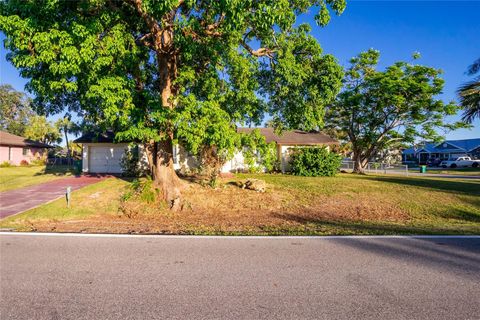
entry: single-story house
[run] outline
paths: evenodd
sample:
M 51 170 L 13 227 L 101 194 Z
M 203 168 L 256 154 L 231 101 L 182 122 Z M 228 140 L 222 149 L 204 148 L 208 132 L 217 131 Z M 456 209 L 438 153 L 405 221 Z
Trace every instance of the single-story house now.
M 122 168 L 120 162 L 126 150 L 130 144 L 127 142 L 115 143 L 115 134 L 111 131 L 100 134 L 92 133 L 87 133 L 74 141 L 75 143 L 82 144 L 82 171 L 86 173 L 122 173 Z M 272 128 L 257 128 L 265 137 L 267 142 L 275 142 L 277 147 L 277 153 L 282 172 L 289 171 L 289 156 L 291 148 L 305 146 L 327 146 L 338 145 L 338 142 L 327 135 L 317 132 L 306 132 L 298 130 L 289 131 L 285 132 L 281 135 L 277 135 Z M 186 169 L 198 167 L 198 162 L 195 157 L 191 155 L 180 145 L 175 145 L 173 151 L 174 165 L 176 170 Z M 242 152 L 237 152 L 232 159 L 227 162 L 223 167 L 221 171 L 224 173 L 229 172 L 240 172 L 247 169 Z M 139 146 L 139 157 L 141 162 L 147 166 L 147 158 L 142 146 Z M 238 128 L 238 132 L 249 132 L 256 128 Z
M 425 164 L 430 159 L 440 159 L 444 160 L 448 159 L 457 158 L 461 156 L 469 156 L 473 158 L 480 158 L 480 138 L 473 139 L 453 140 L 446 140 L 440 143 L 425 143 L 417 147 L 412 147 L 402 151 L 402 163 L 414 163 Z
M 47 148 L 53 148 L 52 146 L 36 141 L 30 140 L 20 136 L 14 135 L 4 131 L 0 131 L 0 163 L 8 162 L 13 165 L 20 165 L 22 161 L 26 161 L 28 164 L 34 160 L 44 157 Z

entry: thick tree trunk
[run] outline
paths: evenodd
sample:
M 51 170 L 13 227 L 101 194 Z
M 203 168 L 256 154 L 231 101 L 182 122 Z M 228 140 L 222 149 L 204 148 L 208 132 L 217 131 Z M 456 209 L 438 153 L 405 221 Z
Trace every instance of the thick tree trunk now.
M 173 154 L 173 147 L 171 142 L 166 141 L 164 142 L 153 142 L 147 145 L 146 147 L 150 168 L 153 178 L 155 187 L 159 189 L 163 198 L 167 203 L 171 209 L 176 210 L 180 209 L 180 200 L 183 184 L 175 172 L 172 154 Z
M 354 164 L 353 173 L 359 174 L 363 174 L 365 173 L 364 170 L 368 162 L 368 159 L 362 159 L 362 157 L 358 154 L 354 152 L 353 160 Z
M 149 159 L 151 160 L 150 164 L 155 186 L 162 191 L 163 199 L 169 204 L 171 209 L 176 210 L 180 209 L 181 204 L 181 190 L 184 185 L 174 170 L 173 155 L 173 140 L 174 136 L 173 129 L 173 124 L 167 122 L 165 132 L 161 132 L 165 137 L 163 141 L 154 143 L 150 148 L 151 152 Z M 157 59 L 159 74 L 159 80 L 161 99 L 163 107 L 173 109 L 176 105 L 172 100 L 173 94 L 172 83 L 176 73 L 176 58 L 174 54 L 164 53 L 157 53 Z
M 149 37 L 152 41 L 148 41 L 147 46 L 155 52 L 158 71 L 158 88 L 163 108 L 171 109 L 175 108 L 175 102 L 174 100 L 176 92 L 173 83 L 177 75 L 177 54 L 173 42 L 174 31 L 172 27 L 176 12 L 175 10 L 165 14 L 161 23 L 147 12 L 143 8 L 142 0 L 132 0 L 132 4 L 149 29 L 150 33 Z M 164 198 L 173 210 L 179 209 L 180 203 L 180 192 L 182 183 L 176 174 L 173 164 L 173 140 L 174 136 L 173 123 L 167 121 L 163 124 L 160 132 L 161 136 L 165 137 L 163 141 L 157 142 L 151 142 L 146 146 L 149 163 L 155 186 L 161 190 Z

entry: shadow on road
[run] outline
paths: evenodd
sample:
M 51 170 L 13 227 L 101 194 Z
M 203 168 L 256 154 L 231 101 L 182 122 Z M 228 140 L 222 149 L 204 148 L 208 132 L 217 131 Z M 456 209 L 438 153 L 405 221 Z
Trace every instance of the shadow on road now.
M 480 276 L 480 239 L 464 239 L 447 238 L 429 239 L 423 238 L 397 239 L 389 241 L 375 241 L 375 239 L 362 239 L 347 238 L 343 239 L 334 239 L 335 242 L 355 249 L 359 251 L 366 251 L 382 257 L 394 258 L 409 263 L 417 264 L 433 268 L 447 272 L 451 272 L 465 275 L 469 278 L 473 277 L 478 280 Z

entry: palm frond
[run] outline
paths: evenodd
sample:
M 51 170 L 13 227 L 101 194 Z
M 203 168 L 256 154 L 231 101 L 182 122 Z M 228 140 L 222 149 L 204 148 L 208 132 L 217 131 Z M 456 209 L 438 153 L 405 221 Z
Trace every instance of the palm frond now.
M 469 82 L 464 83 L 457 91 L 460 101 L 460 103 L 464 109 L 464 112 L 462 116 L 462 120 L 468 123 L 472 123 L 475 118 L 480 118 L 480 76 L 474 80 Z M 480 58 L 478 62 L 480 63 Z
M 480 72 L 480 58 L 479 57 L 473 64 L 469 66 L 467 73 L 469 75 L 473 75 L 479 72 Z

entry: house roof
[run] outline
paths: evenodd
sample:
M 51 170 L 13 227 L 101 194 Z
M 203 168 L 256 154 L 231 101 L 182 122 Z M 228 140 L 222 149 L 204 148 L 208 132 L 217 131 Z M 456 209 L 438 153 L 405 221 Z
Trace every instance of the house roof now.
M 442 145 L 443 143 L 447 143 L 451 145 L 455 146 L 466 151 L 470 151 L 480 146 L 480 138 L 475 138 L 473 139 L 453 140 L 448 140 L 436 145 Z
M 265 136 L 267 143 L 274 141 L 279 144 L 286 145 L 309 145 L 332 144 L 337 144 L 339 142 L 324 134 L 316 132 L 306 132 L 298 130 L 286 131 L 279 135 L 275 134 L 273 128 L 238 128 L 236 132 L 243 133 L 247 133 L 257 129 L 259 130 L 261 134 Z M 104 133 L 96 133 L 90 132 L 73 141 L 76 143 L 114 143 L 115 134 L 111 131 L 108 131 Z
M 85 134 L 73 141 L 73 142 L 78 143 L 112 143 L 114 142 L 115 134 L 113 131 L 108 131 L 101 133 L 93 132 L 89 132 Z
M 44 148 L 53 148 L 53 146 L 36 141 L 32 140 L 3 131 L 0 131 L 0 145 L 7 146 L 27 147 Z
M 413 154 L 417 153 L 421 151 L 433 153 L 438 152 L 446 153 L 453 152 L 468 152 L 480 147 L 480 138 L 473 139 L 453 140 L 446 140 L 440 143 L 427 143 L 424 145 L 417 148 L 408 148 L 403 151 L 404 154 Z M 445 142 L 446 143 L 455 148 L 441 148 Z
M 248 133 L 256 129 L 258 129 L 262 135 L 264 135 L 267 143 L 274 141 L 278 144 L 285 145 L 315 145 L 334 144 L 338 144 L 338 141 L 332 138 L 325 134 L 318 132 L 308 132 L 297 130 L 286 131 L 279 135 L 275 133 L 273 128 L 238 128 L 237 131 L 241 133 Z

